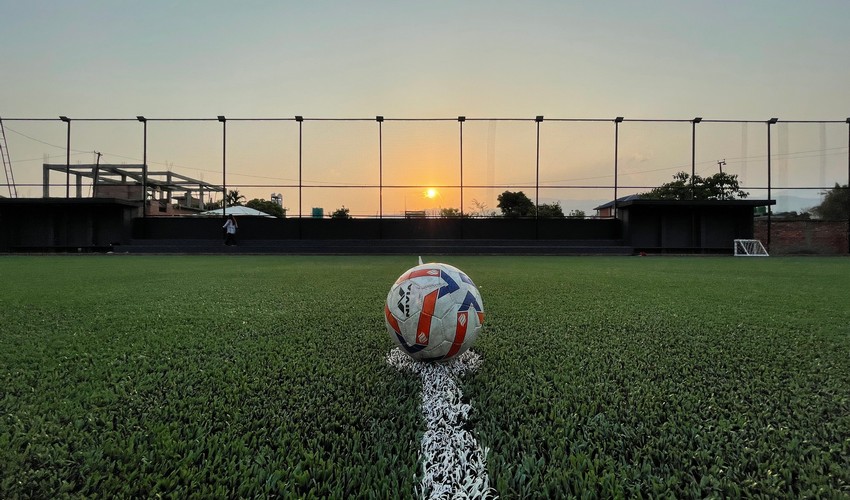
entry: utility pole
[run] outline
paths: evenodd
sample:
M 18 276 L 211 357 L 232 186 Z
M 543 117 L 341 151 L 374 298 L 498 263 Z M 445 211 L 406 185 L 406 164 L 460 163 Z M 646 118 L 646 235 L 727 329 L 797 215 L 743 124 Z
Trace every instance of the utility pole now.
M 92 151 L 96 156 L 96 164 L 94 168 L 93 176 L 92 191 L 92 196 L 96 196 L 95 192 L 96 186 L 98 182 L 99 176 L 99 164 L 102 153 L 97 151 Z
M 723 165 L 726 165 L 726 160 L 724 159 L 722 160 L 717 162 L 721 176 L 720 184 L 721 192 L 721 199 L 725 199 L 726 195 L 725 194 L 722 175 L 723 174 L 723 170 L 722 169 Z

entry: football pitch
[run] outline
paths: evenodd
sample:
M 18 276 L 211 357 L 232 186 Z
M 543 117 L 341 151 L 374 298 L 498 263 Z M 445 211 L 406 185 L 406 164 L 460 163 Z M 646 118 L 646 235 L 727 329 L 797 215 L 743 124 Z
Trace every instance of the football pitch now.
M 384 326 L 383 306 L 390 286 L 418 257 L 202 256 L 3 256 L 0 265 L 0 497 L 333 497 L 413 498 L 420 494 L 419 442 L 424 432 L 419 379 L 388 366 L 386 356 L 395 345 Z M 845 497 L 850 495 L 850 258 L 615 257 L 422 257 L 460 267 L 479 285 L 487 318 L 473 349 L 483 359 L 478 370 L 458 380 L 470 409 L 468 427 L 485 451 L 490 485 L 502 497 Z

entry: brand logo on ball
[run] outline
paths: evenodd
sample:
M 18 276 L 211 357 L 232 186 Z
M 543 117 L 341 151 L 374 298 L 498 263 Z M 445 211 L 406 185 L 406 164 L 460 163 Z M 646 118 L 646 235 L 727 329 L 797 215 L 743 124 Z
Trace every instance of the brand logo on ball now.
M 412 284 L 408 284 L 406 291 L 402 288 L 399 288 L 399 292 L 400 298 L 397 304 L 398 309 L 404 314 L 405 318 L 410 318 L 410 295 Z

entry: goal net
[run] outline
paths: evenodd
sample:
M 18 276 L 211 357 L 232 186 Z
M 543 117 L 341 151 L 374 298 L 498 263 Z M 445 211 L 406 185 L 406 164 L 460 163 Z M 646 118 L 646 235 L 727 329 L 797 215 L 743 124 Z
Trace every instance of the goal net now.
M 734 239 L 734 256 L 761 256 L 765 257 L 769 255 L 760 241 L 755 239 Z

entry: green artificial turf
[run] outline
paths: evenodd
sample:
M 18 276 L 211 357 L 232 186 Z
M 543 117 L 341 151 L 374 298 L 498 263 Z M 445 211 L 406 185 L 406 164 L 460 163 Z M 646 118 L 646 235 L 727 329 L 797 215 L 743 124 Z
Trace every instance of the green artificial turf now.
M 424 424 L 418 409 L 419 380 L 389 368 L 383 358 L 393 346 L 383 324 L 382 304 L 393 280 L 417 261 L 412 257 L 112 256 L 0 257 L 0 305 L 0 497 L 123 496 L 234 496 L 414 497 L 420 473 L 416 457 Z M 475 349 L 485 358 L 481 370 L 460 382 L 473 407 L 470 424 L 487 455 L 491 485 L 506 497 L 850 496 L 850 260 L 842 258 L 434 257 L 465 270 L 480 288 L 487 317 Z

